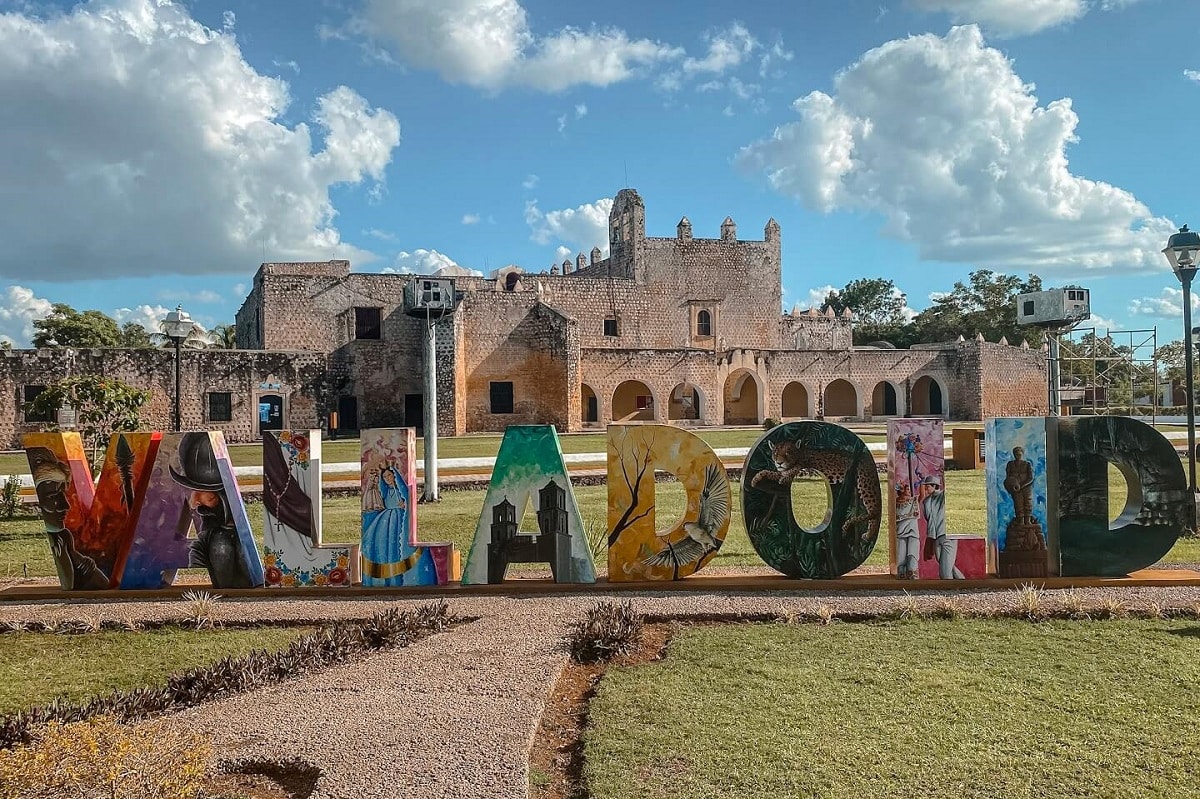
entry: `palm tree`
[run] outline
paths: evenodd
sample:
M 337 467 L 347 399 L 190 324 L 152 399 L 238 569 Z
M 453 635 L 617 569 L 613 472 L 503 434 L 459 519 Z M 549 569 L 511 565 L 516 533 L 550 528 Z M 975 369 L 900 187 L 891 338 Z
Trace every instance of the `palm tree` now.
M 215 326 L 208 334 L 211 342 L 210 346 L 214 348 L 223 349 L 237 349 L 236 334 L 236 326 L 228 324 L 221 324 Z

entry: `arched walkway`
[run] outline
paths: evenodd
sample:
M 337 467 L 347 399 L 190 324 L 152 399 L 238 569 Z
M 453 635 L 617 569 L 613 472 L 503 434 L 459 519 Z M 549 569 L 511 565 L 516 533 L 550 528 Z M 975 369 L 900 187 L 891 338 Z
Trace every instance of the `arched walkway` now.
M 730 425 L 749 424 L 759 424 L 763 421 L 762 404 L 762 392 L 756 375 L 751 370 L 739 369 L 731 373 L 725 381 L 724 390 L 724 424 Z
M 594 424 L 599 422 L 599 405 L 598 398 L 594 390 L 586 384 L 581 384 L 581 422 L 584 424 Z
M 847 417 L 855 417 L 861 415 L 858 392 L 856 387 L 848 381 L 843 379 L 831 381 L 825 388 L 824 397 L 824 416 L 836 418 Z
M 628 421 L 654 421 L 654 401 L 653 392 L 645 383 L 635 380 L 629 380 L 619 384 L 613 394 L 612 407 L 613 422 Z
M 704 401 L 701 393 L 697 387 L 689 383 L 680 383 L 673 388 L 668 401 L 668 420 L 689 420 L 700 421 L 703 416 Z
M 898 394 L 895 387 L 889 381 L 880 381 L 875 387 L 872 394 L 872 415 L 876 417 L 885 416 L 895 416 L 900 414 L 898 398 Z
M 911 398 L 912 414 L 920 416 L 948 416 L 949 398 L 944 386 L 935 378 L 929 375 L 923 375 L 913 382 L 911 388 Z
M 784 388 L 781 399 L 781 416 L 785 419 L 806 418 L 811 416 L 809 394 L 807 388 L 799 382 L 791 382 Z

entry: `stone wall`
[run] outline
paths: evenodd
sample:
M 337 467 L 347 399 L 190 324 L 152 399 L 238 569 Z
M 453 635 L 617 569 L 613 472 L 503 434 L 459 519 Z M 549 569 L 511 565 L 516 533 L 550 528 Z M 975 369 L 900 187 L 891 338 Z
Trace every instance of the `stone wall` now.
M 258 399 L 264 395 L 278 395 L 283 401 L 284 425 L 300 428 L 321 427 L 325 416 L 325 358 L 313 353 L 218 350 L 182 350 L 181 355 L 181 416 L 183 429 L 209 429 L 222 431 L 230 442 L 255 441 L 258 437 Z M 174 400 L 174 349 L 95 349 L 91 350 L 43 349 L 4 351 L 0 357 L 0 438 L 14 448 L 19 447 L 21 434 L 39 429 L 41 425 L 24 423 L 24 386 L 45 386 L 72 375 L 89 374 L 109 376 L 152 393 L 143 411 L 144 429 L 167 430 L 172 428 Z M 209 416 L 209 392 L 230 392 L 233 421 L 213 421 Z

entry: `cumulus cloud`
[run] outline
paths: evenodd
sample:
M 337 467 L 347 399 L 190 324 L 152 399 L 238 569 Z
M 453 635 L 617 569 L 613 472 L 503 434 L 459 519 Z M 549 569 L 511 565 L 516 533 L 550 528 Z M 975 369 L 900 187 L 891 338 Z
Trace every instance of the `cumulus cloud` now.
M 133 322 L 139 324 L 152 334 L 160 331 L 159 323 L 165 318 L 170 309 L 160 305 L 149 305 L 143 304 L 132 308 L 119 308 L 114 311 L 112 316 L 120 326 L 128 322 Z
M 461 224 L 466 225 L 474 225 L 479 223 L 481 217 L 477 214 L 469 213 L 468 214 L 464 214 L 461 220 Z
M 1163 288 L 1158 297 L 1145 297 L 1133 299 L 1129 305 L 1129 313 L 1136 316 L 1151 317 L 1176 320 L 1182 318 L 1183 306 L 1183 293 L 1181 288 L 1175 288 L 1168 286 Z M 1191 300 L 1193 311 L 1200 308 L 1200 295 L 1193 293 Z
M 396 255 L 391 266 L 382 270 L 386 272 L 429 274 L 444 267 L 458 266 L 454 260 L 436 250 L 426 249 L 417 249 L 411 252 L 401 251 Z
M 984 265 L 997 270 L 1159 269 L 1161 244 L 1175 228 L 1168 220 L 1156 217 L 1127 190 L 1071 174 L 1065 148 L 1075 140 L 1077 117 L 1068 98 L 1041 105 L 1001 52 L 985 46 L 978 26 L 954 27 L 947 36 L 923 35 L 890 42 L 870 51 L 834 79 L 834 95 L 814 91 L 792 103 L 800 119 L 777 127 L 772 134 L 741 149 L 736 159 L 744 169 L 762 173 L 773 188 L 818 210 L 853 209 L 875 211 L 886 217 L 885 234 L 915 243 L 922 258 Z
M 688 57 L 683 60 L 681 68 L 684 73 L 690 75 L 699 73 L 722 74 L 746 61 L 761 45 L 742 23 L 735 21 L 726 30 L 710 31 L 705 35 L 708 45 L 708 52 L 701 58 Z
M 1095 7 L 1103 11 L 1118 11 L 1141 0 L 909 0 L 910 6 L 922 11 L 947 13 L 954 23 L 978 23 L 991 35 L 1002 38 L 1031 34 L 1077 21 Z
M 540 179 L 538 175 L 534 174 L 529 174 L 522 182 L 522 188 L 526 190 L 531 190 L 536 187 Z
M 363 36 L 405 65 L 437 71 L 446 81 L 493 90 L 518 85 L 555 92 L 577 85 L 605 86 L 638 76 L 659 63 L 682 57 L 681 49 L 657 41 L 630 38 L 624 31 L 614 27 L 585 29 L 567 27 L 547 35 L 535 34 L 530 27 L 525 8 L 516 0 L 366 0 L 348 26 L 349 32 Z
M 531 240 L 540 244 L 548 244 L 556 240 L 574 247 L 576 251 L 587 253 L 594 247 L 599 247 L 607 258 L 608 221 L 613 202 L 613 198 L 602 198 L 592 203 L 587 203 L 577 207 L 544 212 L 539 209 L 537 200 L 526 202 L 525 219 L 531 230 Z
M 802 298 L 795 306 L 801 310 L 805 310 L 811 308 L 820 309 L 824 306 L 826 298 L 831 291 L 837 291 L 838 287 L 828 284 L 807 290 L 806 300 Z
M 0 340 L 6 341 L 16 346 L 28 346 L 34 332 L 33 321 L 45 317 L 50 313 L 52 304 L 49 300 L 35 296 L 31 289 L 17 285 L 9 285 L 6 290 L 0 303 Z
M 576 121 L 587 115 L 588 109 L 585 103 L 579 103 L 574 106 L 573 117 Z M 564 113 L 558 117 L 557 121 L 558 125 L 558 130 L 561 134 L 565 129 L 568 123 L 572 119 L 571 113 Z
M 0 147 L 6 155 L 0 162 L 0 237 L 5 241 L 0 277 L 54 279 L 243 271 L 266 251 L 272 260 L 301 260 L 337 256 L 367 261 L 371 255 L 341 241 L 329 190 L 337 184 L 381 183 L 400 136 L 399 122 L 389 111 L 373 108 L 353 90 L 341 85 L 317 99 L 308 121 L 289 126 L 280 120 L 291 102 L 286 82 L 260 74 L 245 61 L 232 30 L 211 30 L 193 19 L 185 6 L 165 0 L 91 0 L 65 12 L 0 14 Z
M 1183 73 L 1185 78 L 1194 81 L 1200 82 L 1200 71 L 1187 69 Z

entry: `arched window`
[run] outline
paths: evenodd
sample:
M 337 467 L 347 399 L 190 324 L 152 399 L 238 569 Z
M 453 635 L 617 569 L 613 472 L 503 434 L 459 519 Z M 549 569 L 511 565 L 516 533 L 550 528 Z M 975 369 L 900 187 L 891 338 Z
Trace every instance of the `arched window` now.
M 700 310 L 697 315 L 696 320 L 696 335 L 701 336 L 712 336 L 711 313 L 707 310 Z

